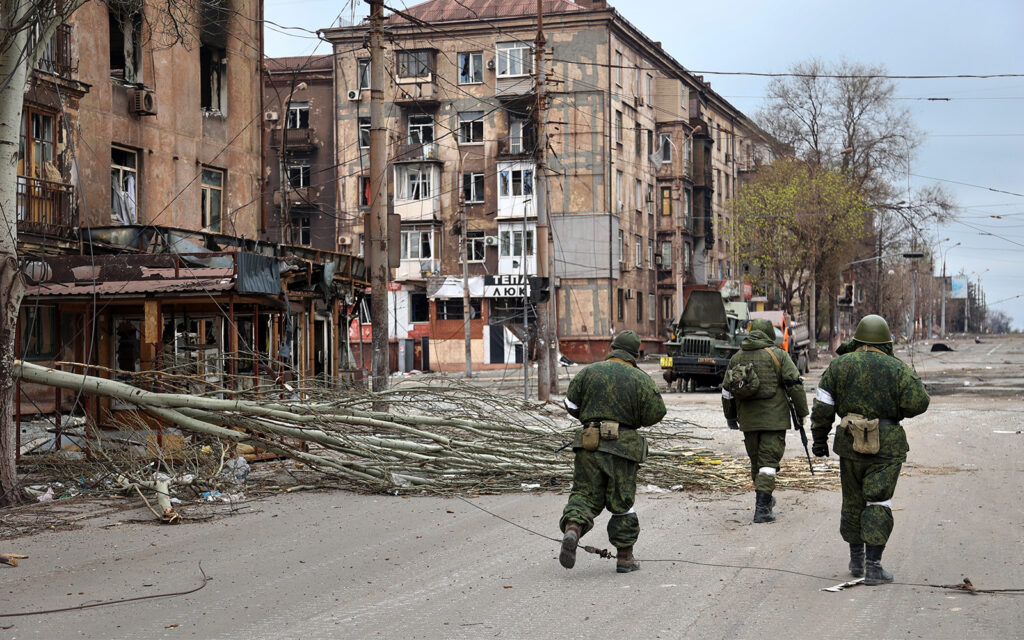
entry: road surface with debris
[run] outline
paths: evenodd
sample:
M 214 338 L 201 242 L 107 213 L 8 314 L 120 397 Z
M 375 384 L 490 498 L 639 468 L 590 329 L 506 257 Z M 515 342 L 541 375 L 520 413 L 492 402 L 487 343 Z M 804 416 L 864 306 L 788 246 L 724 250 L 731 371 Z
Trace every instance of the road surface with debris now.
M 643 531 L 635 551 L 643 566 L 638 573 L 616 575 L 613 561 L 581 553 L 575 569 L 566 572 L 557 562 L 557 522 L 566 495 L 534 492 L 460 499 L 353 495 L 344 492 L 291 494 L 259 501 L 240 515 L 180 526 L 130 524 L 124 512 L 82 521 L 78 530 L 60 530 L 0 541 L 0 552 L 26 554 L 18 567 L 0 566 L 0 613 L 37 611 L 192 590 L 202 582 L 199 566 L 212 578 L 204 588 L 190 594 L 27 617 L 0 617 L 0 638 L 413 638 L 956 638 L 1016 638 L 1024 627 L 1024 595 L 974 594 L 920 585 L 954 585 L 967 578 L 979 589 L 1024 589 L 1024 515 L 1019 502 L 1024 483 L 1024 420 L 1020 379 L 1024 359 L 1024 338 L 950 341 L 956 351 L 931 353 L 925 343 L 915 347 L 914 362 L 937 392 L 926 415 L 906 422 L 911 451 L 893 502 L 896 527 L 883 561 L 901 584 L 827 592 L 820 590 L 846 581 L 847 548 L 838 535 L 839 492 L 779 491 L 776 523 L 751 525 L 753 492 L 695 494 L 644 487 L 636 503 Z M 742 455 L 741 436 L 726 429 L 716 393 L 665 394 L 670 418 L 693 420 L 722 454 Z M 607 548 L 604 515 L 583 542 Z M 791 432 L 786 457 L 803 456 L 798 437 Z M 837 473 L 835 456 L 827 463 L 815 459 L 821 473 Z

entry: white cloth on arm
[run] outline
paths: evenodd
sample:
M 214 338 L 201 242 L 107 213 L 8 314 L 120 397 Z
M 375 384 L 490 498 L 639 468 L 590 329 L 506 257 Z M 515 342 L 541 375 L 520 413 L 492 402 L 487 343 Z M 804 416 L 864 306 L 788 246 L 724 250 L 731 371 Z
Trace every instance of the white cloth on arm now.
M 758 473 L 772 476 L 776 475 L 776 469 L 772 467 L 760 467 Z
M 564 401 L 565 406 L 569 409 L 573 409 L 574 410 L 579 408 L 577 405 L 567 398 L 565 398 Z
M 733 399 L 733 395 L 729 392 L 723 388 L 722 391 L 722 395 L 723 399 L 729 400 Z
M 815 395 L 815 399 L 823 403 L 832 406 L 836 405 L 833 396 L 826 390 L 818 387 Z

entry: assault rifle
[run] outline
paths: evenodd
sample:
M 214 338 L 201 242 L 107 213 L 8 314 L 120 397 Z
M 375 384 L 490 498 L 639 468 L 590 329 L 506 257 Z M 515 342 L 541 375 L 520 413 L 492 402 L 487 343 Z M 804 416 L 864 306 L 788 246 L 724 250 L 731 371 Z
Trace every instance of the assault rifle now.
M 802 443 L 805 450 L 810 471 L 813 476 L 814 472 L 808 445 L 808 439 L 804 428 L 801 424 L 794 405 L 792 399 L 787 396 L 793 428 L 799 431 Z

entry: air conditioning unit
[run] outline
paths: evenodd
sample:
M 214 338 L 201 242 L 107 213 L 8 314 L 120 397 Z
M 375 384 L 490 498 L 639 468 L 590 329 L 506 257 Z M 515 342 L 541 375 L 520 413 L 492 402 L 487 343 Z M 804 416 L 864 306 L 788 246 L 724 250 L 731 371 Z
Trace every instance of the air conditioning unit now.
M 626 288 L 625 293 L 625 299 L 632 299 L 634 294 L 632 290 Z
M 661 254 L 655 254 L 654 259 L 654 261 L 655 265 L 660 266 L 663 264 L 663 259 Z
M 490 246 L 498 246 L 498 236 L 484 236 L 485 245 Z
M 359 101 L 361 98 L 361 90 L 349 90 L 347 93 L 348 101 Z
M 488 70 L 494 70 L 495 68 L 495 61 L 492 57 L 486 61 L 486 66 Z
M 725 152 L 725 163 L 731 163 L 733 158 L 732 154 L 727 152 L 726 154 Z
M 619 211 L 623 211 L 624 209 L 624 204 L 621 200 L 620 202 L 619 200 L 617 210 Z
M 638 96 L 634 96 L 634 106 L 638 107 L 643 105 L 643 101 L 641 97 L 637 95 Z
M 351 246 L 352 242 L 352 237 L 348 235 L 340 235 L 338 238 L 338 242 L 339 246 Z
M 267 111 L 264 115 L 264 120 L 268 122 L 276 122 L 279 120 L 279 116 L 278 112 L 274 111 Z
M 141 116 L 153 116 L 157 115 L 157 107 L 155 91 L 145 88 L 133 90 L 129 108 L 134 115 Z

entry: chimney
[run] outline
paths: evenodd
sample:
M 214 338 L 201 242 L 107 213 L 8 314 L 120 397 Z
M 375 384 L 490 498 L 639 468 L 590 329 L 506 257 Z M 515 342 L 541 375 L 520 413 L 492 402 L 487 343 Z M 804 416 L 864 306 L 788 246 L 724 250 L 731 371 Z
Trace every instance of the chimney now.
M 600 9 L 608 9 L 607 0 L 575 0 L 576 4 L 586 9 L 591 9 L 595 10 Z

